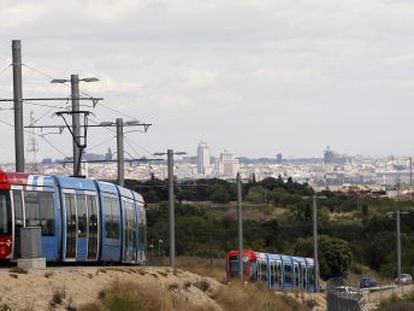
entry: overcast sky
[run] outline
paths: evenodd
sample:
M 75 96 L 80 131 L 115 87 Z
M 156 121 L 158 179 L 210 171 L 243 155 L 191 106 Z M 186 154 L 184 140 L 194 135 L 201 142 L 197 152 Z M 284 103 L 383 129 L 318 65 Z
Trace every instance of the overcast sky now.
M 12 98 L 11 54 L 11 39 L 21 39 L 23 48 L 24 97 L 69 96 L 70 86 L 49 84 L 50 77 L 67 78 L 75 72 L 82 77 L 96 76 L 101 82 L 81 83 L 81 90 L 106 100 L 94 109 L 91 123 L 113 120 L 118 117 L 140 120 L 154 124 L 147 133 L 130 133 L 125 147 L 130 155 L 136 157 L 171 148 L 194 154 L 200 140 L 206 141 L 216 156 L 226 148 L 239 156 L 260 157 L 274 157 L 277 152 L 296 157 L 321 156 L 326 144 L 340 153 L 374 155 L 413 155 L 414 149 L 414 1 L 394 0 L 296 0 L 212 0 L 123 0 L 77 1 L 31 0 L 23 1 L 1 0 L 0 5 L 0 74 L 0 98 Z M 39 137 L 40 158 L 71 156 L 71 144 L 69 134 L 45 136 L 50 143 Z M 106 148 L 116 146 L 113 132 L 102 129 L 90 129 L 87 152 L 105 152 Z M 0 147 L 8 152 L 0 152 L 0 161 L 14 160 L 13 128 L 0 123 Z M 25 107 L 25 123 L 29 122 L 28 114 L 32 109 L 40 119 L 38 124 L 61 124 L 62 120 L 52 116 L 53 110 L 28 103 Z M 13 122 L 12 110 L 0 110 L 0 121 Z M 64 102 L 45 102 L 46 105 L 66 106 Z M 124 114 L 113 112 L 110 108 L 116 109 Z M 0 105 L 4 109 L 11 105 Z

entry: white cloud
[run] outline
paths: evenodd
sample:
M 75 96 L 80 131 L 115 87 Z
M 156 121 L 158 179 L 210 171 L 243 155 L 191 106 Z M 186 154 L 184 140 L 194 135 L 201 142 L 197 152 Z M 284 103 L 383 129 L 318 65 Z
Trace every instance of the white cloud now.
M 396 65 L 403 64 L 412 63 L 414 59 L 414 55 L 411 53 L 405 53 L 403 54 L 397 55 L 387 58 L 387 61 L 391 64 Z
M 143 87 L 141 83 L 137 82 L 124 81 L 116 80 L 108 76 L 99 77 L 99 81 L 93 83 L 89 83 L 84 87 L 96 94 L 99 93 L 128 93 L 136 95 L 143 95 Z
M 219 76 L 217 72 L 211 70 L 191 68 L 192 69 L 187 70 L 185 74 L 185 78 L 188 84 L 193 87 L 202 88 L 207 87 L 209 88 L 215 86 L 218 80 Z
M 189 97 L 182 94 L 178 94 L 170 93 L 168 94 L 163 94 L 159 96 L 156 96 L 154 99 L 157 105 L 162 108 L 166 108 L 167 110 L 174 111 L 180 111 L 187 110 L 193 107 L 195 105 L 194 104 L 193 100 Z

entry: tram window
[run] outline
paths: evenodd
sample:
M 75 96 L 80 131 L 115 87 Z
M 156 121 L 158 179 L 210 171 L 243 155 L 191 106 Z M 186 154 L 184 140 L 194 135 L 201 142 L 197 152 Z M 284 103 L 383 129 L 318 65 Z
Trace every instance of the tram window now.
M 300 283 L 301 288 L 306 288 L 306 277 L 307 279 L 306 272 L 306 265 L 305 267 L 302 263 L 300 266 L 301 276 L 301 285 Z
M 136 235 L 137 233 L 137 222 L 135 210 L 134 206 L 131 202 L 131 215 L 132 229 L 132 233 L 131 231 L 132 236 L 133 246 L 136 247 L 137 243 Z
M 273 262 L 271 263 L 270 264 L 270 280 L 271 286 L 274 286 L 275 280 L 275 263 Z
M 119 213 L 119 206 L 116 198 L 106 197 L 104 199 L 106 226 L 105 225 L 106 233 L 105 238 L 119 239 L 119 226 L 120 222 Z
M 54 216 L 53 193 L 45 192 L 25 191 L 24 194 L 25 209 L 26 219 L 26 226 L 41 226 L 42 230 L 42 235 L 48 236 L 54 235 L 54 227 L 55 221 Z
M 119 238 L 120 217 L 120 213 L 119 206 L 117 199 L 112 199 L 112 208 L 113 222 L 113 226 L 114 238 Z
M 88 224 L 89 235 L 88 244 L 88 259 L 94 259 L 96 258 L 98 249 L 97 248 L 98 236 L 97 238 L 98 230 L 98 219 L 96 201 L 96 197 L 91 195 L 87 195 L 88 217 L 89 217 Z
M 291 283 L 292 281 L 292 266 L 289 264 L 284 264 L 285 280 L 286 283 Z
M 266 263 L 260 263 L 261 279 L 262 281 L 266 282 L 267 280 L 267 267 Z
M 10 209 L 8 207 L 10 206 L 9 202 L 9 198 L 6 192 L 0 192 L 0 235 L 2 234 L 6 234 L 10 233 L 11 229 Z
M 281 274 L 281 264 L 282 263 L 278 262 L 276 264 L 276 275 L 277 273 L 276 279 L 277 285 L 280 286 L 282 285 Z
M 24 220 L 23 217 L 23 205 L 21 191 L 19 190 L 13 190 L 13 198 L 15 214 L 15 222 L 16 226 L 18 226 L 22 227 L 23 225 Z
M 299 278 L 300 277 L 299 273 L 299 269 L 297 264 L 294 265 L 295 281 L 295 286 L 299 286 L 300 283 Z
M 309 284 L 313 285 L 314 283 L 315 285 L 315 273 L 314 268 L 312 265 L 311 268 L 310 266 L 308 270 L 309 278 Z
M 257 271 L 256 262 L 251 262 L 250 265 L 250 280 L 252 281 L 256 281 L 257 275 Z
M 78 237 L 86 237 L 87 227 L 86 203 L 85 199 L 86 201 L 85 195 L 79 194 L 77 194 L 76 197 L 77 212 L 78 224 Z
M 139 242 L 140 246 L 144 245 L 146 237 L 145 238 L 146 232 L 146 227 L 145 214 L 145 210 L 143 207 L 139 207 L 139 233 L 138 231 L 139 237 Z

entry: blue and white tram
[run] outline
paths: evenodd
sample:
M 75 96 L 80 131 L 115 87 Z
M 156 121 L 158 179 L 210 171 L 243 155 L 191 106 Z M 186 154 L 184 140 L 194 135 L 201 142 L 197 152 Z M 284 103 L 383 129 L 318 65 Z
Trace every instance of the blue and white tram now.
M 142 196 L 128 189 L 109 183 L 88 179 L 68 177 L 31 175 L 22 173 L 6 173 L 0 170 L 0 260 L 14 260 L 20 257 L 19 251 L 20 227 L 36 226 L 41 227 L 42 235 L 42 253 L 48 262 L 91 262 L 139 264 L 146 264 L 146 215 Z
M 257 252 L 250 250 L 243 250 L 243 273 L 245 280 L 263 282 L 268 288 L 272 289 L 287 290 L 298 289 L 310 292 L 317 292 L 317 283 L 314 276 L 314 260 L 310 258 L 299 257 L 277 254 Z M 238 251 L 234 250 L 227 253 L 227 276 L 229 280 L 239 277 Z

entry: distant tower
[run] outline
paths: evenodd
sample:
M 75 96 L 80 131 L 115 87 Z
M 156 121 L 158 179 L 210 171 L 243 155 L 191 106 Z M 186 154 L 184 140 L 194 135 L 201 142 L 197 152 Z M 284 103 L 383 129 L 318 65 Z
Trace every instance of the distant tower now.
M 27 159 L 28 171 L 31 172 L 39 172 L 38 159 L 39 147 L 37 139 L 36 129 L 32 128 L 34 129 L 30 129 L 28 142 L 27 143 L 27 147 L 26 151 L 27 155 Z M 35 114 L 32 110 L 30 113 L 30 121 L 29 125 L 34 126 L 36 121 L 35 116 Z
M 327 146 L 324 152 L 324 163 L 326 164 L 333 163 L 334 161 L 335 156 L 333 151 L 332 151 L 330 146 Z
M 210 169 L 210 149 L 208 145 L 203 141 L 202 140 L 199 144 L 197 152 L 197 173 L 201 175 L 205 176 L 209 173 Z
M 238 161 L 234 158 L 234 154 L 225 150 L 225 151 L 221 153 L 219 162 L 220 172 L 224 177 L 230 178 L 234 178 L 236 175 Z
M 109 146 L 107 153 L 105 155 L 105 160 L 112 160 L 113 154 L 111 149 Z
M 281 164 L 283 159 L 282 157 L 282 153 L 277 153 L 276 158 L 276 162 L 277 164 Z

